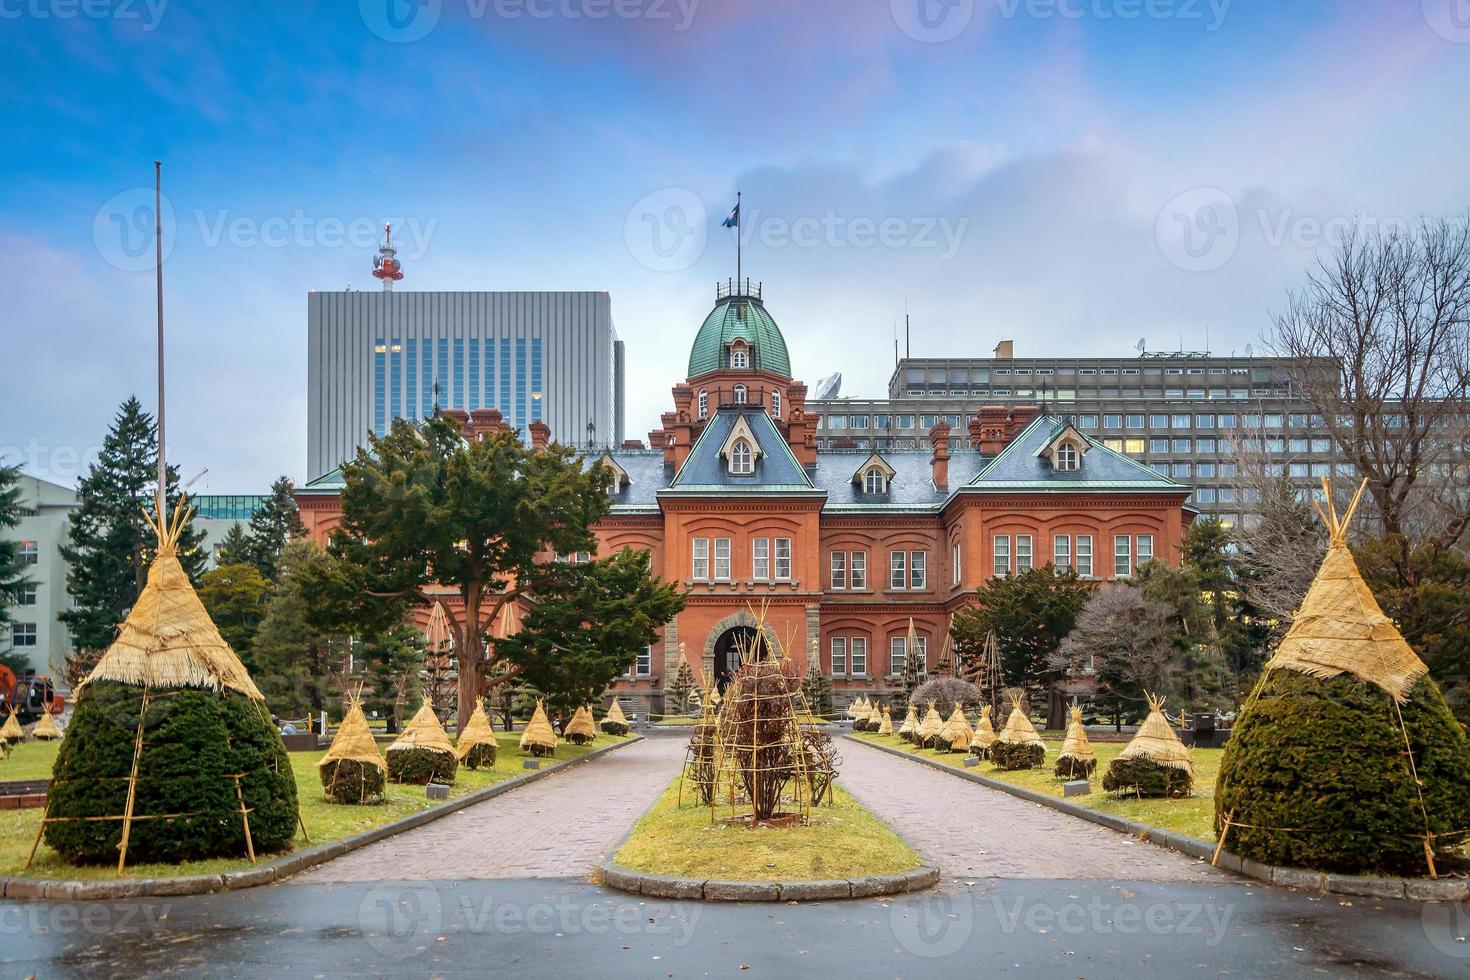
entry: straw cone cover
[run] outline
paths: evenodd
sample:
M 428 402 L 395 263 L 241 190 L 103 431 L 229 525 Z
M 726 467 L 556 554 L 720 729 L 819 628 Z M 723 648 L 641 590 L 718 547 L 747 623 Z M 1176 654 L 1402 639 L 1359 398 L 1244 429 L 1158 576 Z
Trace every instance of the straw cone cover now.
M 595 739 L 597 734 L 590 711 L 584 706 L 580 706 L 576 711 L 566 726 L 564 736 L 568 737 L 578 735 L 591 739 Z
M 386 765 L 380 753 L 362 709 L 361 702 L 357 697 L 351 697 L 348 703 L 348 710 L 326 753 L 318 763 L 319 769 L 338 760 L 353 760 L 386 771 Z
M 888 707 L 881 708 L 881 719 L 879 731 L 878 733 L 882 735 L 889 735 L 893 734 L 893 728 L 890 713 Z
M 455 752 L 461 762 L 475 746 L 485 744 L 498 745 L 490 720 L 484 709 L 483 702 L 477 699 L 474 709 L 463 730 L 458 737 Z
M 610 721 L 621 724 L 627 725 L 627 720 L 621 708 L 618 700 L 614 698 L 604 718 L 604 721 Z
M 387 752 L 403 749 L 425 748 L 454 754 L 454 747 L 427 700 L 425 700 L 403 731 L 399 738 L 389 745 Z
M 990 706 L 987 704 L 982 706 L 979 718 L 970 743 L 973 748 L 987 749 L 996 740 L 996 736 L 990 715 Z
M 909 703 L 905 717 L 900 726 L 899 731 L 900 734 L 912 734 L 916 732 L 919 726 L 918 719 L 913 704 Z
M 1044 745 L 1043 740 L 1022 708 L 1020 697 L 1012 700 L 1012 710 L 1003 728 L 997 736 L 996 740 L 1010 744 L 1031 744 Z
M 24 740 L 24 732 L 13 709 L 9 713 L 4 725 L 0 727 L 0 737 L 9 740 Z
M 1118 759 L 1145 758 L 1158 764 L 1184 770 L 1193 776 L 1191 754 L 1162 713 L 1163 700 L 1149 695 L 1150 713 L 1133 738 L 1119 755 Z
M 1082 722 L 1080 707 L 1072 706 L 1069 713 L 1070 718 L 1062 748 L 1059 757 L 1085 761 L 1095 759 L 1095 754 L 1091 746 Z
M 1327 511 L 1318 508 L 1331 532 L 1329 548 L 1288 632 L 1266 669 L 1287 668 L 1320 678 L 1347 673 L 1378 686 L 1403 703 L 1409 691 L 1428 669 L 1387 617 L 1362 578 L 1346 542 L 1346 528 L 1364 490 L 1361 486 L 1346 515 L 1339 519 L 1329 500 Z
M 194 589 L 177 557 L 177 542 L 190 510 L 181 504 L 174 512 L 167 530 L 150 519 L 160 547 L 149 570 L 146 585 L 112 643 L 87 678 L 78 685 L 79 690 L 94 681 L 108 680 L 155 689 L 200 688 L 215 690 L 231 689 L 257 701 L 265 700 L 236 654 L 221 636 Z
M 60 738 L 62 734 L 55 721 L 53 714 L 49 711 L 44 711 L 34 727 L 32 733 L 33 737 L 40 738 Z
M 554 749 L 557 744 L 557 737 L 549 722 L 542 700 L 538 699 L 535 710 L 523 733 L 519 744 L 521 749 L 525 750 L 533 746 L 537 746 Z
M 926 740 L 941 735 L 943 727 L 943 720 L 937 711 L 935 704 L 931 702 L 919 727 L 919 735 Z
M 952 743 L 963 737 L 967 745 L 972 732 L 960 706 L 956 704 L 949 717 L 945 720 L 941 732 L 941 737 L 945 740 Z

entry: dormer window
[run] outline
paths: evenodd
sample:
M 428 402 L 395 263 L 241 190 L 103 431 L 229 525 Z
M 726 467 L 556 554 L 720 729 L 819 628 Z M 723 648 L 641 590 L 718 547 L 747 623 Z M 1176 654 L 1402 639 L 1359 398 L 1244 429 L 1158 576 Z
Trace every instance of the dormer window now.
M 865 495 L 882 495 L 888 493 L 890 483 L 897 474 L 893 467 L 877 453 L 868 457 L 852 476 L 850 481 Z
M 731 367 L 735 369 L 746 369 L 748 366 L 748 357 L 747 352 L 741 349 L 732 351 L 731 358 Z
M 883 494 L 887 492 L 887 480 L 883 470 L 875 466 L 868 469 L 864 477 L 864 492 L 871 495 Z
M 706 418 L 708 414 L 708 406 L 709 398 L 707 390 L 701 389 L 698 394 L 698 417 L 702 419 Z
M 1069 442 L 1058 444 L 1055 453 L 1055 468 L 1059 471 L 1077 471 L 1080 467 L 1080 455 L 1076 447 Z
M 733 446 L 730 453 L 730 473 L 738 475 L 745 475 L 753 473 L 753 454 L 750 444 L 743 439 L 736 442 Z
M 747 403 L 748 397 L 747 389 L 745 385 L 736 385 L 733 390 L 734 403 L 738 405 L 743 405 Z
M 1038 458 L 1045 457 L 1050 463 L 1053 471 L 1072 473 L 1080 471 L 1083 458 L 1091 447 L 1091 442 L 1070 423 L 1063 424 L 1035 454 Z

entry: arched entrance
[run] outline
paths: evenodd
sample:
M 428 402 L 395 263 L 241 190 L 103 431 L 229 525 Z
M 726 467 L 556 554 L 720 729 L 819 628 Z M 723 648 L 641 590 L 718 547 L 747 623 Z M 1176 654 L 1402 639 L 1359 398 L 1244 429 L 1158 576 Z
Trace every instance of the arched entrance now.
M 772 660 L 772 651 L 768 643 L 754 627 L 741 625 L 726 629 L 715 641 L 713 649 L 714 666 L 713 671 L 717 690 L 723 692 L 743 663 Z

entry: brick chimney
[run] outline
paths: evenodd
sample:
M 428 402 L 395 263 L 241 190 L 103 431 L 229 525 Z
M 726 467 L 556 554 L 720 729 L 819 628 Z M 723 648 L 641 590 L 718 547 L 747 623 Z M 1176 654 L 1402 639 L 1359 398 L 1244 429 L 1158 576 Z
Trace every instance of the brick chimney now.
M 1003 450 L 1009 438 L 1007 431 L 1008 422 L 1006 407 L 991 405 L 981 407 L 977 416 L 970 424 L 971 442 L 972 447 L 987 455 L 995 455 Z
M 933 451 L 931 461 L 932 475 L 934 486 L 942 490 L 948 488 L 948 475 L 949 453 L 948 442 L 951 426 L 941 418 L 928 434 Z
M 455 421 L 466 435 L 469 436 L 470 424 L 470 417 L 468 413 L 461 409 L 453 408 L 448 409 L 440 409 L 438 413 L 440 417 L 451 419 Z
M 494 436 L 509 429 L 499 410 L 494 408 L 484 408 L 475 410 L 469 414 L 469 428 L 467 434 L 470 438 L 480 441 Z
M 546 449 L 550 440 L 550 430 L 548 425 L 540 420 L 535 420 L 528 425 L 533 451 L 541 451 Z
M 1017 405 L 1012 408 L 1008 422 L 1006 436 L 1008 441 L 1033 422 L 1041 413 L 1040 406 L 1033 404 L 1028 405 Z

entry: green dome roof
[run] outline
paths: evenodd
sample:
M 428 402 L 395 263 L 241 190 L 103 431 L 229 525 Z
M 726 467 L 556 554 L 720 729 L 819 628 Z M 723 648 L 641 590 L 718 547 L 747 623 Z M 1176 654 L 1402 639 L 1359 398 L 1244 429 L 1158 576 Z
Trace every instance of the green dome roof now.
M 754 369 L 791 377 L 790 361 L 783 335 L 757 295 L 725 295 L 720 298 L 699 329 L 690 354 L 687 377 L 693 377 L 726 367 L 726 345 L 741 337 L 752 346 Z

